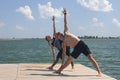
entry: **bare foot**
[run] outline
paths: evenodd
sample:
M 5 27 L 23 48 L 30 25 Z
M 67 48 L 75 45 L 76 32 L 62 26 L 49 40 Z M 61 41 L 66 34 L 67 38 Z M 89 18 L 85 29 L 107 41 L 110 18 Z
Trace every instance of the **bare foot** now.
M 60 74 L 62 73 L 58 71 L 58 70 L 52 73 Z
M 73 72 L 74 70 L 74 68 L 73 68 L 69 71 Z
M 97 77 L 102 77 L 102 74 L 100 73 L 98 73 Z
M 47 69 L 53 70 L 53 67 L 48 67 Z

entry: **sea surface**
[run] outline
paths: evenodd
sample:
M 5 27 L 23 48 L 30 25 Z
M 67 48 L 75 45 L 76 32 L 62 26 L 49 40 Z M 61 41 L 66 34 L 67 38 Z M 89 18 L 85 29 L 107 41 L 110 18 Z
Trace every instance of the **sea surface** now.
M 43 39 L 24 39 L 20 40 L 0 40 L 0 64 L 4 64 L 19 63 L 52 63 L 53 61 L 52 57 L 51 50 L 49 47 L 47 42 Z M 118 80 L 120 80 L 120 39 L 83 39 L 85 42 L 89 47 L 92 53 L 92 54 L 98 63 L 103 73 L 115 78 Z M 87 58 L 82 54 L 81 54 L 78 59 L 75 60 L 74 63 L 79 63 L 89 67 L 95 69 Z M 61 62 L 61 60 L 58 61 Z M 72 49 L 71 50 L 72 52 Z M 56 51 L 57 53 L 57 50 Z

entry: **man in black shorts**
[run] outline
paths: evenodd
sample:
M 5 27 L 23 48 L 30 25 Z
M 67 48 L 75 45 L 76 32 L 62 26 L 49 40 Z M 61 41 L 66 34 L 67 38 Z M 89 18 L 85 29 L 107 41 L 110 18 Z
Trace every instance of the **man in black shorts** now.
M 80 54 L 81 53 L 83 53 L 91 62 L 94 66 L 98 72 L 98 76 L 101 76 L 101 71 L 99 67 L 99 66 L 96 61 L 91 54 L 91 53 L 87 45 L 81 40 L 76 36 L 69 32 L 67 20 L 67 15 L 66 17 L 67 13 L 67 12 L 65 8 L 64 9 L 63 13 L 64 15 L 64 35 L 59 34 L 57 37 L 59 38 L 57 39 L 62 39 L 63 41 L 62 47 L 63 46 L 62 48 L 63 50 L 62 56 L 63 54 L 62 58 L 64 61 L 65 56 L 64 56 L 66 52 L 65 51 L 66 46 L 68 46 L 73 47 L 73 51 L 69 57 L 68 57 L 67 61 L 63 64 L 62 65 L 56 72 L 55 70 L 55 73 L 59 73 L 60 74 L 63 69 L 67 67 L 70 63 L 72 61 L 77 58 Z

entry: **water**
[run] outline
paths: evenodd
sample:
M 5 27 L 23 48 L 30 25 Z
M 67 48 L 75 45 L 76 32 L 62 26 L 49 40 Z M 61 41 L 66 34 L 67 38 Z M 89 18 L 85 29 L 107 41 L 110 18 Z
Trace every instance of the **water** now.
M 22 40 L 0 40 L 0 64 L 19 63 L 52 63 L 52 57 L 50 48 L 48 46 L 47 42 L 43 39 L 26 39 Z M 89 47 L 92 53 L 92 54 L 98 63 L 102 71 L 102 72 L 119 80 L 120 80 L 120 76 L 119 78 L 120 72 L 120 39 L 84 39 L 84 40 Z M 81 54 L 78 59 L 75 60 L 75 63 L 79 63 L 87 66 L 94 69 L 94 68 L 87 58 L 82 54 Z

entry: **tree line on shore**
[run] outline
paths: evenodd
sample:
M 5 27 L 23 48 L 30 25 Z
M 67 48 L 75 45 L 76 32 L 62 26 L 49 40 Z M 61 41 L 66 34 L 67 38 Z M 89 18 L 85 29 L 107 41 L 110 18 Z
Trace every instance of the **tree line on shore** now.
M 103 37 L 95 36 L 77 36 L 81 39 L 120 39 L 120 35 L 119 37 L 105 37 L 101 36 Z

